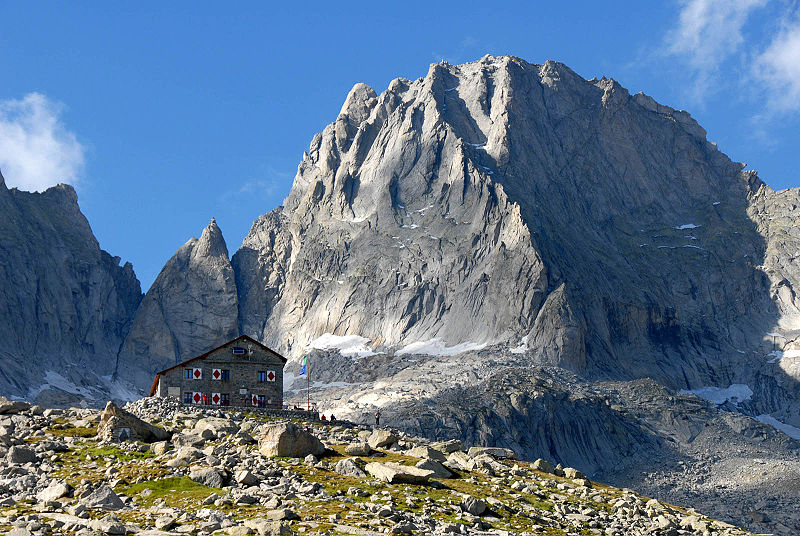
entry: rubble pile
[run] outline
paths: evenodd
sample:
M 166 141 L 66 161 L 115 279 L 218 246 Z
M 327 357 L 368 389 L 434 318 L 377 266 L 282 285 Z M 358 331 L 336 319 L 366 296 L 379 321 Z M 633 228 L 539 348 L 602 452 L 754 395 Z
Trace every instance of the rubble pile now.
M 54 410 L 20 403 L 6 409 L 0 417 L 0 532 L 18 536 L 60 534 L 83 535 L 231 535 L 348 534 L 363 535 L 406 534 L 579 534 L 740 535 L 746 531 L 640 495 L 593 482 L 573 468 L 554 467 L 543 459 L 532 463 L 516 460 L 514 451 L 479 446 L 467 449 L 458 441 L 433 442 L 392 430 L 317 422 L 293 422 L 260 415 L 181 406 L 168 399 L 144 399 L 127 405 L 125 410 L 170 433 L 170 439 L 145 443 L 138 441 L 109 441 L 96 430 L 102 419 L 97 411 L 78 409 Z

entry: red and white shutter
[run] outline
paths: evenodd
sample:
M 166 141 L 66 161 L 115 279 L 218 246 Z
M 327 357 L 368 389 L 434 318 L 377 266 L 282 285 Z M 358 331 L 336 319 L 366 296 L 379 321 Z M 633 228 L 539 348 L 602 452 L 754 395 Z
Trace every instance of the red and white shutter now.
M 258 398 L 256 394 L 252 395 L 252 405 L 254 406 L 258 406 Z
M 221 403 L 221 394 L 219 393 L 212 393 L 211 396 L 211 401 L 212 405 L 220 405 Z
M 202 404 L 202 393 L 198 392 L 194 392 L 192 396 L 192 400 L 194 404 L 198 404 L 198 405 Z
M 193 379 L 198 380 L 202 379 L 202 369 L 200 368 L 195 368 L 193 371 Z
M 272 370 L 268 370 L 266 374 L 267 381 L 272 382 L 274 382 L 276 378 L 276 375 L 274 371 Z
M 213 368 L 212 370 L 211 377 L 212 380 L 221 380 L 222 378 L 222 370 L 217 368 Z

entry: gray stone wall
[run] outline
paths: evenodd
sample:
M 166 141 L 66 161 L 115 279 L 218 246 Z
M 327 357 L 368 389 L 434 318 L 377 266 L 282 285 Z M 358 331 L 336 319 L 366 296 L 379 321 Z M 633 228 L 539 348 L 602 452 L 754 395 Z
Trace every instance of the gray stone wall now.
M 212 398 L 214 393 L 230 395 L 230 406 L 253 407 L 252 396 L 263 396 L 266 406 L 270 408 L 281 408 L 283 403 L 283 362 L 277 354 L 265 351 L 255 345 L 250 345 L 245 341 L 238 341 L 227 344 L 203 358 L 170 370 L 161 376 L 157 390 L 157 396 L 175 396 L 183 403 L 185 392 L 200 393 L 199 405 L 213 405 Z M 229 380 L 213 379 L 212 374 L 213 369 L 229 370 Z M 189 368 L 202 370 L 200 379 L 185 379 L 185 370 Z M 274 380 L 258 382 L 258 372 L 274 373 Z M 236 345 L 245 349 L 245 355 L 235 355 L 231 351 Z M 206 395 L 205 401 L 201 398 Z

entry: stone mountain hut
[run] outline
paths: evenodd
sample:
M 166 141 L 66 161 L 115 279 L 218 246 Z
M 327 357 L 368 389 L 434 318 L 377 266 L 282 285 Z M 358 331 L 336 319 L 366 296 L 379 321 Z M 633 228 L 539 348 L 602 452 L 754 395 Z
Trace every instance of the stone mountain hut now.
M 287 361 L 283 356 L 248 336 L 242 335 L 212 350 L 157 373 L 150 392 L 150 396 L 173 397 L 188 405 L 251 407 L 281 409 L 283 404 L 283 368 Z

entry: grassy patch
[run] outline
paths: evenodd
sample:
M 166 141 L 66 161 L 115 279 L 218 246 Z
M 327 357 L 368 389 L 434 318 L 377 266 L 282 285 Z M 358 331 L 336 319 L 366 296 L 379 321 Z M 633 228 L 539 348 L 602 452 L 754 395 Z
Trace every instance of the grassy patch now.
M 163 499 L 168 506 L 186 507 L 188 505 L 194 505 L 200 507 L 203 500 L 213 493 L 223 495 L 224 491 L 220 488 L 208 487 L 193 481 L 187 477 L 172 477 L 130 485 L 124 489 L 125 494 L 131 496 L 138 496 L 140 503 L 149 506 L 159 499 Z M 150 490 L 150 494 L 145 497 L 139 495 L 145 490 Z
M 85 427 L 63 426 L 65 427 L 50 428 L 46 432 L 57 437 L 73 437 L 90 438 L 97 435 L 97 427 Z
M 82 456 L 90 455 L 93 459 L 102 458 L 111 458 L 113 455 L 113 459 L 117 461 L 125 461 L 138 460 L 157 457 L 154 453 L 148 451 L 144 452 L 131 451 L 115 446 L 107 445 L 102 447 L 92 447 L 85 449 L 80 452 L 81 457 Z

